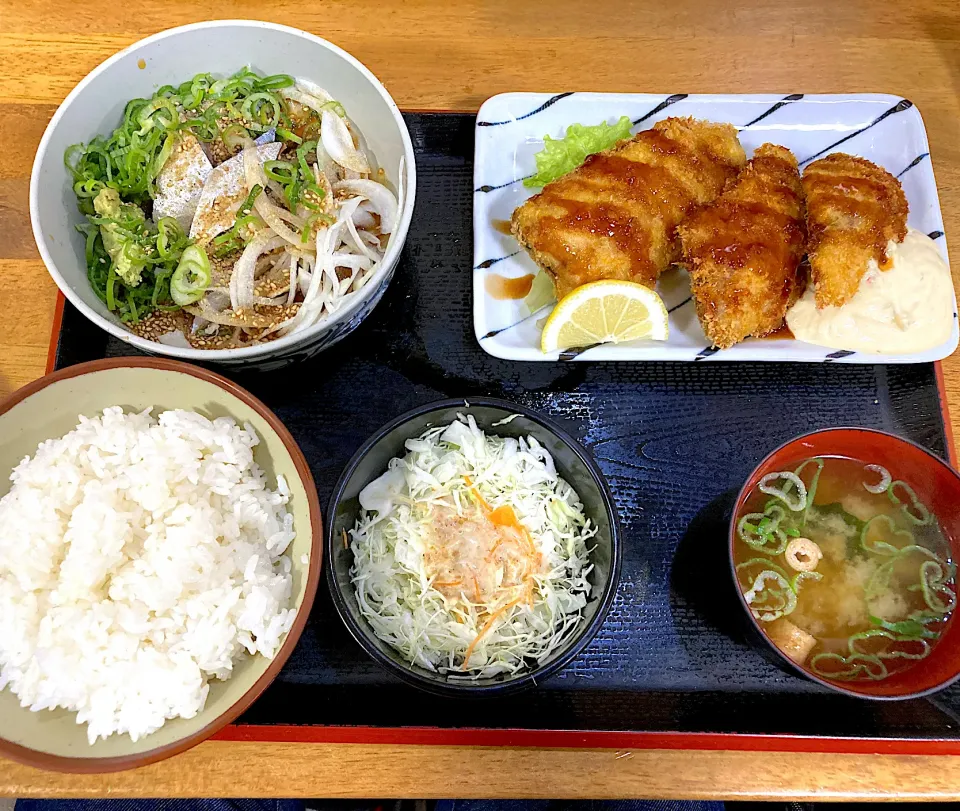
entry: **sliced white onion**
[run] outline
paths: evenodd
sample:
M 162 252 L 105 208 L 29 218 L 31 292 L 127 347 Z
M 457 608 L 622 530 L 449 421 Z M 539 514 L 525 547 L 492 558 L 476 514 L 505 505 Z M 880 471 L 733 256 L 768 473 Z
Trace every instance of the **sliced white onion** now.
M 294 255 L 290 255 L 289 272 L 289 280 L 286 304 L 291 305 L 295 299 L 297 288 L 298 268 L 299 262 L 298 257 Z
M 356 270 L 368 270 L 375 264 L 375 260 L 369 257 L 360 255 L 336 253 L 331 257 L 333 261 L 334 267 L 347 267 Z
M 252 323 L 237 316 L 231 311 L 221 312 L 216 312 L 208 308 L 204 299 L 200 299 L 196 304 L 184 307 L 185 310 L 192 315 L 202 317 L 211 322 L 218 325 L 235 327 L 244 326 L 252 326 Z
M 375 213 L 379 215 L 381 220 L 380 231 L 387 234 L 391 233 L 396 229 L 398 214 L 398 200 L 387 187 L 380 183 L 367 179 L 344 180 L 334 184 L 334 190 L 338 192 L 342 191 L 366 197 Z
M 357 150 L 345 121 L 329 109 L 323 109 L 321 115 L 321 140 L 326 151 L 335 162 L 346 169 L 362 173 L 370 173 L 370 167 L 365 157 Z
M 879 482 L 874 485 L 870 485 L 865 482 L 863 483 L 864 489 L 873 494 L 880 494 L 886 492 L 892 481 L 892 477 L 888 470 L 882 466 L 870 464 L 865 466 L 865 470 L 870 472 L 877 473 L 881 477 Z
M 269 200 L 266 194 L 262 193 L 255 198 L 254 205 L 255 210 L 273 231 L 285 240 L 297 246 L 301 245 L 300 235 L 295 233 L 284 224 L 282 220 L 281 209 Z M 243 152 L 244 173 L 248 192 L 256 185 L 266 186 L 266 177 L 257 156 L 255 147 L 247 147 Z M 296 216 L 286 212 L 288 216 Z
M 318 186 L 324 193 L 321 203 L 321 212 L 329 215 L 333 210 L 336 204 L 333 193 L 333 188 L 329 177 L 320 169 L 318 163 L 312 167 L 315 180 Z
M 257 261 L 262 254 L 282 247 L 285 243 L 284 238 L 275 235 L 265 229 L 252 239 L 234 265 L 230 281 L 230 304 L 234 311 L 254 306 L 254 299 L 255 271 Z
M 361 230 L 359 233 L 361 238 L 369 245 L 373 247 L 378 252 L 382 251 L 380 239 L 378 236 L 367 231 Z
M 310 80 L 297 77 L 295 85 L 297 89 L 314 97 L 322 102 L 329 102 L 334 100 L 332 96 L 324 89 Z
M 288 99 L 315 111 L 318 115 L 322 115 L 324 105 L 334 100 L 331 98 L 323 99 L 315 96 L 299 88 L 295 87 L 291 88 L 285 88 L 279 91 L 280 95 Z
M 193 348 L 181 330 L 177 330 L 161 335 L 157 338 L 158 342 L 167 346 L 188 349 Z
M 363 134 L 355 124 L 348 118 L 346 123 L 358 151 L 364 158 L 367 164 L 370 168 L 368 175 L 376 175 L 378 169 L 375 158 L 371 152 Z
M 321 140 L 317 144 L 316 168 L 327 178 L 328 184 L 333 182 L 338 179 L 339 172 L 337 164 L 330 156 L 324 148 Z
M 218 312 L 226 309 L 230 307 L 230 292 L 228 288 L 211 288 L 206 291 L 203 300 L 209 309 Z
M 373 228 L 376 223 L 372 213 L 369 201 L 364 201 L 353 214 L 352 219 L 355 225 L 360 229 L 368 229 Z

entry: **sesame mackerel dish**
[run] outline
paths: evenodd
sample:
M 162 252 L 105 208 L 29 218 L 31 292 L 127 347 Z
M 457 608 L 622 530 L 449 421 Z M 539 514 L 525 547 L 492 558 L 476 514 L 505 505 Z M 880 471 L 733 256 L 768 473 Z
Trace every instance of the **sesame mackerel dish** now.
M 230 349 L 262 343 L 306 329 L 336 313 L 376 272 L 396 226 L 402 189 L 392 190 L 342 103 L 311 81 L 283 74 L 263 76 L 245 67 L 227 78 L 201 73 L 177 87 L 163 86 L 150 97 L 128 101 L 120 124 L 112 133 L 69 148 L 65 154 L 79 208 L 88 220 L 78 228 L 86 239 L 87 277 L 94 292 L 131 332 L 145 339 L 183 348 Z

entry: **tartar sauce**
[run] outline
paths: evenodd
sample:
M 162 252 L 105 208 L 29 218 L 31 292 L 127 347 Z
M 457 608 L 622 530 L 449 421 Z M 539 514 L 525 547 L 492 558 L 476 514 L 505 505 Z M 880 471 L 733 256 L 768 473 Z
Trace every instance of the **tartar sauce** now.
M 950 338 L 954 316 L 954 290 L 950 271 L 933 240 L 919 231 L 910 228 L 901 244 L 889 242 L 887 254 L 892 263 L 889 269 L 882 271 L 872 259 L 856 293 L 843 307 L 815 308 L 813 282 L 808 284 L 805 293 L 786 314 L 787 325 L 796 339 L 825 347 L 882 354 L 907 354 L 927 350 L 943 344 Z

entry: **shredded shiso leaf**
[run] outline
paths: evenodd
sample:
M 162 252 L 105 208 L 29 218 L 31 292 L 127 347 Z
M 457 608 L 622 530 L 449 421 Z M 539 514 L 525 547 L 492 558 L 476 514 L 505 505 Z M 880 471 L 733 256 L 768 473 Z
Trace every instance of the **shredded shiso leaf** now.
M 568 640 L 578 628 L 591 588 L 587 578 L 591 570 L 589 541 L 598 530 L 586 516 L 578 495 L 557 473 L 551 454 L 532 437 L 511 438 L 485 435 L 471 415 L 460 415 L 453 423 L 428 429 L 420 437 L 406 441 L 406 456 L 392 459 L 386 472 L 360 492 L 361 516 L 349 536 L 354 562 L 351 574 L 362 614 L 378 637 L 396 649 L 411 663 L 453 678 L 476 679 L 517 672 L 547 658 Z M 515 516 L 540 563 L 521 595 L 504 585 L 484 604 L 472 602 L 464 593 L 454 598 L 436 587 L 424 558 L 440 536 L 435 534 L 437 510 L 469 515 L 481 504 L 490 518 L 505 512 Z
M 591 126 L 575 123 L 569 126 L 563 139 L 553 139 L 547 134 L 544 138 L 544 148 L 535 155 L 537 170 L 536 174 L 524 180 L 524 185 L 531 188 L 543 186 L 579 167 L 589 155 L 608 149 L 621 140 L 630 137 L 631 121 L 626 115 L 613 124 L 605 122 Z

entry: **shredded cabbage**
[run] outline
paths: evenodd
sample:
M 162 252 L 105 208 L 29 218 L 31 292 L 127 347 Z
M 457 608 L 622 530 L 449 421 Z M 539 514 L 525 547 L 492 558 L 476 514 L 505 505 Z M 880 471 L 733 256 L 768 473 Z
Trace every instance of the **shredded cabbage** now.
M 579 626 L 591 587 L 587 579 L 591 570 L 589 540 L 597 533 L 574 489 L 558 475 L 551 454 L 532 437 L 515 438 L 486 435 L 469 414 L 448 425 L 430 428 L 419 437 L 406 441 L 406 456 L 392 459 L 386 472 L 360 492 L 361 517 L 350 534 L 354 563 L 351 574 L 360 610 L 376 634 L 412 663 L 452 678 L 475 679 L 515 673 L 536 662 L 542 662 L 567 641 Z M 471 598 L 467 588 L 455 595 L 449 587 L 442 590 L 427 561 L 434 559 L 444 536 L 438 529 L 445 515 L 464 522 L 479 514 L 493 533 L 496 517 L 513 515 L 537 565 L 521 586 L 510 587 L 508 565 L 478 573 L 497 585 L 486 601 Z M 492 554 L 483 559 L 491 567 L 498 565 Z
M 586 126 L 576 123 L 569 126 L 565 137 L 558 140 L 546 135 L 544 139 L 544 148 L 534 156 L 538 170 L 536 174 L 524 180 L 524 185 L 531 188 L 543 186 L 580 166 L 588 156 L 612 147 L 619 141 L 630 137 L 631 121 L 627 116 L 622 116 L 614 125 L 605 122 L 592 126 Z

